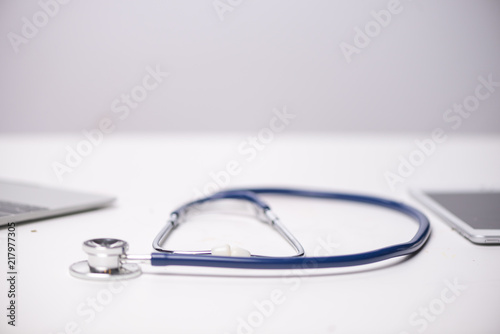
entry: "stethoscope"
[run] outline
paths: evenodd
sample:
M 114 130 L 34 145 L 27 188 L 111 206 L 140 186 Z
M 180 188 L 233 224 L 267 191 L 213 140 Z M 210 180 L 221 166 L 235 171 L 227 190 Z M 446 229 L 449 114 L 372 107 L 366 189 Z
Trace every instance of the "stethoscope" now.
M 88 254 L 88 260 L 75 263 L 70 267 L 70 272 L 74 277 L 93 280 L 107 280 L 133 278 L 138 276 L 142 273 L 139 263 L 145 263 L 155 266 L 187 266 L 255 269 L 292 269 L 307 263 L 315 268 L 345 267 L 363 265 L 401 256 L 415 253 L 421 249 L 430 235 L 430 223 L 426 216 L 418 210 L 403 203 L 377 197 L 344 193 L 277 188 L 251 188 L 220 191 L 210 196 L 187 203 L 172 212 L 166 224 L 153 241 L 153 248 L 159 252 L 146 255 L 127 255 L 128 245 L 124 240 L 105 238 L 88 240 L 83 243 L 83 250 Z M 259 194 L 268 194 L 350 201 L 375 205 L 398 211 L 416 220 L 419 226 L 412 239 L 406 242 L 356 254 L 315 257 L 306 257 L 302 245 L 285 227 L 267 204 L 258 197 Z M 287 240 L 296 252 L 293 256 L 281 257 L 271 257 L 252 254 L 247 250 L 227 245 L 216 247 L 210 250 L 192 251 L 180 251 L 164 249 L 162 245 L 170 233 L 183 222 L 190 211 L 202 204 L 223 199 L 235 199 L 249 202 L 255 205 L 260 219 L 267 223 Z

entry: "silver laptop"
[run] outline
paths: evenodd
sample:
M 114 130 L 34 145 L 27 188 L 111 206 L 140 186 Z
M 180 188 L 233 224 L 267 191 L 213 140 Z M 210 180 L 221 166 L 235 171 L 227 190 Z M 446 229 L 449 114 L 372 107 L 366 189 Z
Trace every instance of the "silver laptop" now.
M 78 212 L 107 206 L 111 204 L 115 198 L 108 196 L 83 193 L 73 191 L 63 190 L 28 184 L 0 180 L 0 226 L 5 225 L 10 222 L 20 222 Z

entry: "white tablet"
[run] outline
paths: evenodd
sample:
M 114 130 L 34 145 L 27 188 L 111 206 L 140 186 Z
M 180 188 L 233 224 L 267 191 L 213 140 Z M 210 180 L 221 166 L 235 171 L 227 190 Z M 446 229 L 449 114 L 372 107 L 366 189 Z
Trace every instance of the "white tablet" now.
M 500 192 L 493 192 L 479 191 L 475 192 L 441 191 L 430 191 L 414 190 L 410 192 L 414 197 L 442 218 L 457 231 L 472 242 L 478 244 L 500 244 Z

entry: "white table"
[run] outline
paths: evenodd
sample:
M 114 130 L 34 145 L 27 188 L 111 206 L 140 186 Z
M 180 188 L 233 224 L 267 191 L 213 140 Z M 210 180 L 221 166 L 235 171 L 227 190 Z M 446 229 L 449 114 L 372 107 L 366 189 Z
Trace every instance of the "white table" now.
M 64 174 L 60 183 L 53 170 L 53 162 L 64 162 L 67 145 L 74 148 L 84 139 L 84 135 L 0 135 L 0 178 L 29 181 L 80 190 L 115 194 L 119 199 L 111 208 L 17 225 L 19 270 L 17 327 L 13 330 L 2 315 L 1 333 L 350 333 L 500 333 L 500 247 L 477 246 L 464 239 L 433 214 L 408 195 L 407 187 L 462 189 L 500 189 L 500 136 L 467 136 L 451 133 L 413 172 L 392 190 L 383 174 L 397 169 L 400 155 L 407 158 L 418 148 L 413 140 L 431 137 L 429 133 L 398 135 L 345 134 L 331 135 L 304 135 L 281 133 L 254 154 L 237 152 L 239 145 L 250 145 L 246 135 L 158 134 L 124 134 L 118 131 L 109 135 L 70 173 Z M 89 282 L 71 277 L 67 269 L 71 263 L 85 258 L 80 246 L 84 240 L 97 237 L 114 237 L 129 241 L 131 253 L 150 253 L 152 240 L 172 209 L 195 196 L 195 189 L 201 189 L 212 180 L 209 173 L 226 169 L 231 160 L 239 164 L 228 186 L 280 185 L 367 193 L 402 200 L 423 210 L 431 218 L 432 236 L 423 250 L 411 259 L 395 259 L 372 265 L 347 269 L 268 271 L 195 268 L 145 268 L 140 278 L 116 284 Z M 268 197 L 268 202 L 311 254 L 338 254 L 369 249 L 408 239 L 415 230 L 415 224 L 402 215 L 381 209 L 345 203 Z M 197 217 L 179 228 L 168 242 L 168 247 L 203 248 L 230 241 L 256 252 L 284 254 L 290 249 L 263 224 L 249 219 L 212 213 Z M 2 269 L 6 272 L 6 228 L 1 228 Z M 2 310 L 6 313 L 6 280 L 2 278 L 0 288 Z

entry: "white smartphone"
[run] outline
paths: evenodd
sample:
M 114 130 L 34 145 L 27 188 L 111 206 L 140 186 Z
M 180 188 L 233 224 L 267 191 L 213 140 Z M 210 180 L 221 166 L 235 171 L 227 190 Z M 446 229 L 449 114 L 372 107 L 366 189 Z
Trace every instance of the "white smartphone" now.
M 410 194 L 442 218 L 457 231 L 470 241 L 477 244 L 500 244 L 500 192 L 484 192 L 480 191 L 474 192 L 428 191 L 416 190 L 412 190 Z

